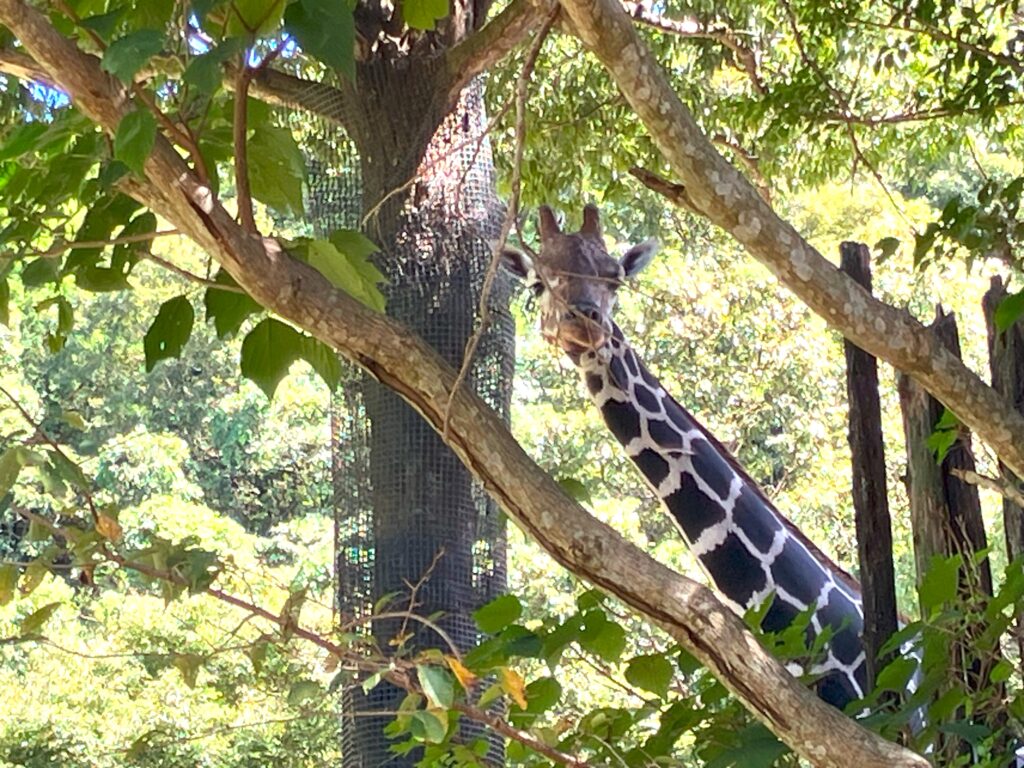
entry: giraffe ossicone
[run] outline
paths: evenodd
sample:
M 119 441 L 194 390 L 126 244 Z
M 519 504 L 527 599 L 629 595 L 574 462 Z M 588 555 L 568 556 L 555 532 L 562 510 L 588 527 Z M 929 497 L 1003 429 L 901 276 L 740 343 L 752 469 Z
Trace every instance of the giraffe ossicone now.
M 587 205 L 580 231 L 563 234 L 551 209 L 542 205 L 539 214 L 540 250 L 533 259 L 510 247 L 501 253 L 506 268 L 526 281 L 539 300 L 541 330 L 546 339 L 562 348 L 578 368 L 588 392 L 607 425 L 665 507 L 720 594 L 740 613 L 772 600 L 762 620 L 763 629 L 776 632 L 792 624 L 803 612 L 812 611 L 807 631 L 808 646 L 827 631 L 823 658 L 808 671 L 816 676 L 815 689 L 823 699 L 841 708 L 865 694 L 866 666 L 862 641 L 863 615 L 858 585 L 790 523 L 774 506 L 719 441 L 662 387 L 636 354 L 613 319 L 617 290 L 650 263 L 658 247 L 653 239 L 631 247 L 618 260 L 608 253 L 602 236 L 598 208 Z

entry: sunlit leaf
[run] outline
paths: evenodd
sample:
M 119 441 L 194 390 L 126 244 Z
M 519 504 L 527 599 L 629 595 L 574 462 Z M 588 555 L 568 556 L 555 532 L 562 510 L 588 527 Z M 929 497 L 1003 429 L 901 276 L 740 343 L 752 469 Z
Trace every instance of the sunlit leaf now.
M 287 696 L 287 701 L 290 706 L 296 707 L 300 706 L 311 699 L 319 698 L 323 693 L 322 687 L 314 681 L 310 680 L 301 680 L 292 684 L 289 689 Z
M 414 29 L 429 30 L 434 29 L 436 22 L 448 16 L 448 0 L 404 0 L 401 4 L 404 19 L 409 26 Z
M 511 594 L 505 594 L 494 599 L 474 612 L 473 617 L 482 632 L 490 634 L 496 633 L 518 620 L 522 613 L 522 605 L 517 597 Z
M 421 664 L 416 667 L 419 680 L 424 693 L 434 707 L 449 709 L 454 701 L 453 682 L 450 673 L 439 667 Z
M 513 699 L 520 708 L 525 710 L 528 705 L 525 682 L 521 676 L 513 669 L 503 666 L 500 670 L 500 682 L 502 690 Z
M 449 667 L 464 690 L 469 691 L 478 678 L 474 673 L 464 666 L 462 662 L 454 656 L 446 655 L 444 658 Z
M 38 609 L 21 620 L 19 624 L 19 634 L 24 637 L 38 633 L 61 605 L 59 602 L 51 602 Z

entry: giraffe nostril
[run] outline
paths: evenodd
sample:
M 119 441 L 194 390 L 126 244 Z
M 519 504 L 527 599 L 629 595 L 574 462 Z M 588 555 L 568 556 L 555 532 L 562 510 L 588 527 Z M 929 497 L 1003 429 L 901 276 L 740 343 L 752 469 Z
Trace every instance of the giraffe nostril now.
M 566 319 L 575 318 L 585 318 L 593 322 L 600 324 L 601 320 L 600 312 L 598 308 L 595 304 L 587 302 L 578 304 L 571 309 L 567 314 Z

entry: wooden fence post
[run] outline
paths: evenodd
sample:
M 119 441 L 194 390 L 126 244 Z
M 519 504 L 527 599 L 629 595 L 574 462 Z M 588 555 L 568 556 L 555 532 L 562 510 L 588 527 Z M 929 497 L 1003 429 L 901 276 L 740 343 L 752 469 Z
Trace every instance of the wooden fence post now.
M 970 433 L 963 429 L 939 466 L 928 444 L 928 440 L 943 412 L 943 406 L 926 392 L 922 386 L 908 376 L 898 374 L 898 382 L 907 446 L 908 480 L 918 584 L 933 556 L 965 555 L 965 568 L 969 568 L 971 555 L 987 546 L 987 539 L 982 518 L 977 488 L 952 475 L 953 468 L 975 472 Z M 930 328 L 947 348 L 960 356 L 959 337 L 955 317 L 937 307 L 935 321 Z M 978 565 L 976 586 L 983 594 L 992 595 L 992 585 L 990 565 L 987 558 Z
M 852 468 L 852 489 L 864 614 L 863 642 L 867 659 L 868 679 L 867 689 L 872 690 L 877 673 L 888 661 L 879 657 L 879 650 L 898 627 L 892 547 L 892 532 L 887 493 L 887 483 L 876 358 L 848 342 L 844 341 L 849 409 L 849 438 Z M 841 269 L 870 293 L 872 289 L 870 263 L 870 251 L 865 244 L 844 241 L 840 246 Z
M 995 311 L 1001 301 L 1008 295 L 1000 277 L 992 277 L 990 290 L 984 295 L 983 304 L 987 327 L 992 386 L 1020 411 L 1024 413 L 1024 321 L 1019 320 L 1003 333 L 999 333 L 994 322 Z M 1008 556 L 1011 561 L 1024 555 L 1024 509 L 1003 498 L 1003 514 Z M 1000 469 L 1006 479 L 1019 485 L 1019 480 L 1000 463 Z

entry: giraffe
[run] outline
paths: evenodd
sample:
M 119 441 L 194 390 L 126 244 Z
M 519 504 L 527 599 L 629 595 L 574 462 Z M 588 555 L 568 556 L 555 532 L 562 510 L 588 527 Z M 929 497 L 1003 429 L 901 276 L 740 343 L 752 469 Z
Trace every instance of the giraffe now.
M 813 611 L 807 628 L 808 645 L 830 627 L 832 634 L 824 646 L 824 658 L 808 670 L 816 677 L 815 690 L 822 699 L 841 708 L 865 694 L 866 666 L 862 641 L 863 613 L 858 584 L 780 513 L 720 442 L 663 388 L 633 350 L 612 317 L 618 288 L 649 264 L 658 248 L 653 239 L 631 247 L 617 260 L 606 251 L 597 206 L 585 206 L 582 227 L 577 233 L 562 233 L 550 207 L 542 206 L 539 212 L 540 252 L 533 257 L 508 246 L 500 254 L 505 267 L 524 281 L 540 302 L 540 328 L 546 340 L 562 348 L 578 369 L 587 390 L 609 428 L 659 498 L 717 590 L 733 608 L 741 613 L 773 599 L 760 625 L 767 631 L 781 631 L 805 611 Z M 793 673 L 806 671 L 790 665 Z

